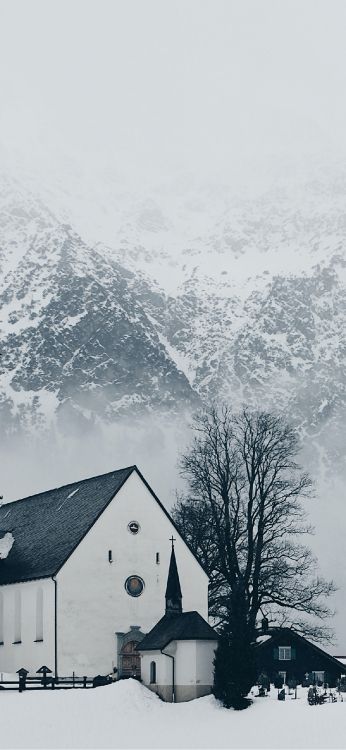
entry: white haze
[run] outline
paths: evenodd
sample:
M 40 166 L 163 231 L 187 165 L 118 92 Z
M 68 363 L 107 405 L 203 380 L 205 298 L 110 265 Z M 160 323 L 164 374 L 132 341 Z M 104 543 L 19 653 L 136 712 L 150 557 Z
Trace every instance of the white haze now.
M 43 435 L 39 433 L 29 438 L 17 437 L 1 446 L 1 491 L 6 502 L 31 495 L 44 490 L 73 482 L 83 478 L 100 474 L 119 468 L 136 464 L 168 508 L 175 502 L 176 494 L 175 490 L 182 485 L 179 475 L 177 446 L 183 447 L 189 441 L 189 433 L 185 423 L 171 419 L 168 425 L 166 420 L 150 416 L 142 418 L 140 422 L 128 421 L 116 424 L 93 426 L 88 432 L 76 431 L 63 434 L 53 429 Z
M 0 0 L 0 166 L 19 174 L 35 172 L 46 194 L 58 184 L 74 184 L 76 204 L 85 184 L 101 190 L 104 176 L 116 182 L 117 190 L 146 197 L 149 188 L 174 183 L 178 193 L 186 183 L 210 185 L 212 190 L 226 184 L 236 193 L 251 193 L 272 187 L 278 181 L 309 176 L 320 163 L 332 170 L 346 165 L 346 3 L 341 0 L 121 0 Z M 137 463 L 169 506 L 179 479 L 176 465 L 177 447 L 188 438 L 185 432 L 177 438 L 176 427 L 153 423 L 148 419 L 142 426 L 113 427 L 63 440 L 52 434 L 49 440 L 13 443 L 2 449 L 1 485 L 6 500 L 128 464 Z M 341 590 L 337 598 L 339 613 L 336 623 L 340 649 L 346 649 L 345 622 L 344 486 L 342 480 L 319 486 L 319 499 L 312 514 L 316 524 L 315 546 L 324 574 L 334 577 Z M 91 228 L 103 220 L 92 213 L 92 200 L 87 205 Z
M 0 36 L 1 138 L 3 144 L 23 151 L 34 161 L 38 151 L 46 154 L 46 162 L 64 152 L 86 164 L 102 163 L 116 167 L 127 180 L 160 179 L 180 169 L 202 176 L 219 173 L 228 181 L 238 176 L 244 166 L 266 163 L 266 158 L 291 158 L 302 167 L 309 157 L 345 153 L 346 112 L 345 91 L 346 66 L 345 51 L 346 6 L 343 0 L 324 1 L 314 0 L 173 0 L 29 0 L 2 0 L 0 7 Z

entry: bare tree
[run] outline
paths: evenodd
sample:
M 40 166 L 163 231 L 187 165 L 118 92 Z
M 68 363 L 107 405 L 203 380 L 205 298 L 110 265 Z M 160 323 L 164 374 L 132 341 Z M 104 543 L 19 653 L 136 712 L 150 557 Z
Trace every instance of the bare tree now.
M 222 622 L 228 620 L 230 610 L 245 606 L 248 631 L 254 633 L 259 614 L 265 615 L 271 624 L 290 626 L 316 640 L 328 640 L 333 635 L 324 622 L 332 614 L 325 600 L 336 588 L 318 575 L 316 559 L 300 539 L 313 530 L 307 522 L 304 501 L 312 495 L 312 480 L 301 469 L 296 460 L 300 447 L 296 431 L 280 416 L 264 412 L 251 412 L 246 409 L 236 414 L 224 406 L 220 411 L 215 408 L 196 417 L 194 424 L 195 435 L 191 447 L 181 459 L 182 472 L 188 483 L 188 492 L 175 506 L 174 519 L 210 576 L 210 612 Z

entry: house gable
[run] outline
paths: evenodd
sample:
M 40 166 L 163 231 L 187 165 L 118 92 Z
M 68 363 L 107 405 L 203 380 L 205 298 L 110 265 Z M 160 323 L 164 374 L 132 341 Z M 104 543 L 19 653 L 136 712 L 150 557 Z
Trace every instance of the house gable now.
M 0 564 L 0 585 L 50 577 L 57 574 L 131 475 L 135 472 L 175 529 L 176 533 L 182 538 L 168 512 L 153 491 L 137 467 L 134 465 L 129 467 L 86 479 L 4 505 L 0 508 L 0 527 L 13 533 L 15 541 L 9 557 Z M 201 567 L 194 553 L 190 550 L 196 562 Z

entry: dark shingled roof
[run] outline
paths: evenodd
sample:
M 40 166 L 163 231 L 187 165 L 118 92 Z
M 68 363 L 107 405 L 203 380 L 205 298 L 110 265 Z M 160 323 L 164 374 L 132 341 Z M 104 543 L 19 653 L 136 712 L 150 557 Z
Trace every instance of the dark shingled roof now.
M 298 633 L 291 628 L 281 627 L 273 627 L 268 629 L 268 633 L 258 632 L 258 637 L 264 635 L 268 635 L 267 640 L 260 641 L 255 644 L 256 648 L 265 648 L 270 643 L 276 643 L 277 639 L 281 639 L 285 636 L 301 643 L 307 644 L 313 650 L 320 654 L 325 658 L 330 660 L 333 665 L 345 669 L 345 665 L 338 661 L 338 658 L 331 655 L 315 644 L 308 640 L 303 636 Z
M 137 470 L 135 465 L 99 476 L 86 479 L 7 504 L 2 505 L 0 509 L 0 528 L 13 532 L 14 544 L 8 557 L 0 562 L 0 585 L 46 577 L 56 574 L 133 471 Z
M 216 632 L 203 618 L 197 611 L 192 611 L 176 615 L 165 614 L 161 619 L 144 638 L 138 645 L 138 651 L 151 650 L 160 650 L 166 647 L 172 640 L 217 640 L 218 636 Z

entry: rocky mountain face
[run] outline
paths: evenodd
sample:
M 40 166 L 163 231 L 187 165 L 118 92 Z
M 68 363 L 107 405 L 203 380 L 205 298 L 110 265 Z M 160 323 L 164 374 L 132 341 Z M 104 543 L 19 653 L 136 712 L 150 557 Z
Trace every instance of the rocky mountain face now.
M 17 192 L 11 201 L 4 201 L 2 220 L 1 255 L 5 272 L 2 278 L 0 297 L 1 321 L 1 408 L 2 423 L 8 430 L 44 427 L 48 421 L 57 420 L 62 424 L 115 419 L 117 415 L 130 411 L 134 414 L 150 409 L 176 412 L 199 401 L 185 375 L 175 364 L 162 343 L 147 311 L 153 304 L 158 308 L 163 305 L 162 295 L 156 294 L 143 279 L 138 279 L 121 265 L 104 257 L 86 245 L 70 227 L 59 223 L 41 204 L 33 199 L 27 202 Z M 12 259 L 10 263 L 12 245 L 9 237 L 14 237 Z
M 226 190 L 215 196 L 202 191 L 179 198 L 161 191 L 146 201 L 127 200 L 123 208 L 118 201 L 112 225 L 112 191 L 105 190 L 100 208 L 94 195 L 84 204 L 88 222 L 83 226 L 80 204 L 67 194 L 62 201 L 59 191 L 46 195 L 4 177 L 0 189 L 0 308 L 1 354 L 0 406 L 3 435 L 19 431 L 44 430 L 48 424 L 65 431 L 152 412 L 177 417 L 213 400 L 284 408 L 301 430 L 311 454 L 323 450 L 325 457 L 340 458 L 346 400 L 345 354 L 346 350 L 346 262 L 344 254 L 346 227 L 343 211 L 346 183 L 340 179 L 327 190 L 322 180 L 291 192 L 277 191 L 252 200 L 233 197 Z M 97 237 L 101 208 L 106 218 L 107 236 Z M 95 203 L 95 223 L 91 223 L 92 199 Z

